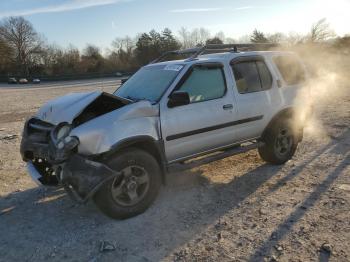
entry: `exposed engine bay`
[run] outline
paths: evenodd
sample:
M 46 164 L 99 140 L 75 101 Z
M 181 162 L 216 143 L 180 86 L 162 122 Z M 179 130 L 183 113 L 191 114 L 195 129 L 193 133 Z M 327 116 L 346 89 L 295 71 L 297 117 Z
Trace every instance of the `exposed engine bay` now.
M 127 100 L 125 100 L 104 92 L 95 100 L 90 104 L 75 118 L 73 122 L 73 126 L 76 127 L 85 123 L 95 118 L 115 110 L 120 108 L 129 103 L 131 103 Z

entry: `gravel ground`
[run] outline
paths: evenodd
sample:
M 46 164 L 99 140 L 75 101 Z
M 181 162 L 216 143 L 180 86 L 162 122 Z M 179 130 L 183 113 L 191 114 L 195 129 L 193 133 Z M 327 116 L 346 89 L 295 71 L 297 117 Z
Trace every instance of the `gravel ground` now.
M 52 88 L 37 90 L 0 90 L 0 261 L 207 261 L 350 261 L 350 101 L 349 89 L 340 96 L 329 96 L 322 105 L 316 104 L 314 121 L 306 128 L 304 141 L 300 144 L 294 158 L 282 166 L 268 165 L 261 160 L 255 150 L 227 158 L 183 172 L 168 174 L 168 186 L 163 187 L 159 197 L 149 210 L 140 216 L 124 221 L 114 221 L 102 215 L 91 202 L 86 205 L 76 205 L 66 195 L 62 189 L 36 187 L 27 174 L 19 153 L 20 137 L 24 119 L 32 114 L 47 100 L 66 93 L 89 90 L 94 87 Z M 112 92 L 112 87 L 99 88 Z

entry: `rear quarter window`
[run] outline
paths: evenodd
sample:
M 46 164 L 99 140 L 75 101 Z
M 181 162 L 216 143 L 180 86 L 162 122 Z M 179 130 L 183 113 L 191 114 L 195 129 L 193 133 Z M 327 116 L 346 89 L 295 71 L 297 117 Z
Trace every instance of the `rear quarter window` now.
M 303 83 L 306 79 L 305 71 L 301 63 L 300 62 L 295 56 L 288 55 L 286 56 L 277 56 L 273 57 L 273 61 L 287 85 L 297 85 Z

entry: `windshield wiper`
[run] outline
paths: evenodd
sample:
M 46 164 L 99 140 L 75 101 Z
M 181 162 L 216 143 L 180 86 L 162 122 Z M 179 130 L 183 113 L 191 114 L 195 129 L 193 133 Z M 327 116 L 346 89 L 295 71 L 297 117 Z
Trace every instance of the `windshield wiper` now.
M 143 100 L 149 101 L 149 99 L 145 98 L 135 98 L 130 96 L 126 96 L 125 98 L 134 102 L 145 101 Z M 152 102 L 151 100 L 150 102 Z
M 130 96 L 126 96 L 125 98 L 134 102 L 137 102 L 137 99 Z

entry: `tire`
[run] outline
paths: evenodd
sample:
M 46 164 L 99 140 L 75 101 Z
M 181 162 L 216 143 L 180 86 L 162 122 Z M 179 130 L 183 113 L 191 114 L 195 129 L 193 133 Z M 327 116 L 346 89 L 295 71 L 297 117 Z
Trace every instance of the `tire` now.
M 292 158 L 294 155 L 300 140 L 297 133 L 295 128 L 294 128 L 291 120 L 285 120 L 281 119 L 278 120 L 268 128 L 262 138 L 263 143 L 258 149 L 259 154 L 263 160 L 267 162 L 272 164 L 279 165 L 283 164 Z
M 152 204 L 158 194 L 161 184 L 161 171 L 158 163 L 154 157 L 148 153 L 142 150 L 134 148 L 130 148 L 124 150 L 108 161 L 107 165 L 114 170 L 123 172 L 124 174 L 121 178 L 108 181 L 98 190 L 94 196 L 94 201 L 98 208 L 106 215 L 115 219 L 125 219 L 133 217 L 142 213 Z M 144 183 L 146 180 L 146 175 L 148 178 L 148 182 Z

